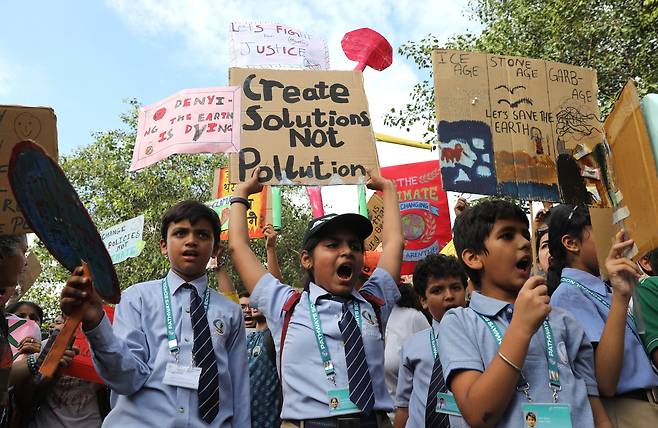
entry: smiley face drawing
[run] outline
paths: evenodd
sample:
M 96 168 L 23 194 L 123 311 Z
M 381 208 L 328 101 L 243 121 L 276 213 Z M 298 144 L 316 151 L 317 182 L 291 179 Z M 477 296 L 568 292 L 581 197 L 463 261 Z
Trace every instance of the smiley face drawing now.
M 23 112 L 16 117 L 14 121 L 14 129 L 17 136 L 21 139 L 30 139 L 34 140 L 38 137 L 41 131 L 41 124 L 39 119 L 35 116 L 27 112 Z

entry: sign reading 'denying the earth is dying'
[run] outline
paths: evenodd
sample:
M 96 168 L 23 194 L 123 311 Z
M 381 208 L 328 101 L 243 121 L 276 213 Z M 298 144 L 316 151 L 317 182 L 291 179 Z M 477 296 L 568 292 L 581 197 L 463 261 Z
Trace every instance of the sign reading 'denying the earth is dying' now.
M 607 160 L 603 128 L 599 120 L 596 70 L 571 65 L 528 58 L 449 50 L 436 50 L 432 53 L 443 186 L 446 190 L 484 194 L 505 194 L 519 199 L 584 203 L 606 207 L 610 203 L 606 188 Z
M 328 185 L 365 183 L 365 176 L 368 169 L 378 170 L 378 160 L 363 82 L 362 73 L 349 71 L 291 71 L 230 68 L 230 85 L 241 86 L 241 117 L 240 150 L 237 155 L 231 154 L 230 172 L 231 182 L 243 181 L 250 177 L 256 167 L 261 167 L 261 181 L 266 184 L 283 185 Z

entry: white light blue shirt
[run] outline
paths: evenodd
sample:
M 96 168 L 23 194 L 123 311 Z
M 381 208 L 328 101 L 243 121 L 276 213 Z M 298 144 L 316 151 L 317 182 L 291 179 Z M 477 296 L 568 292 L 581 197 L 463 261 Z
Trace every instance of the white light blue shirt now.
M 283 403 L 281 418 L 285 420 L 299 420 L 330 417 L 328 390 L 336 388 L 347 388 L 348 379 L 343 341 L 338 322 L 342 315 L 342 303 L 321 297 L 330 294 L 324 289 L 311 282 L 309 292 L 304 291 L 299 302 L 295 308 L 287 331 L 283 355 L 282 373 Z M 363 322 L 361 331 L 375 398 L 374 410 L 392 411 L 393 403 L 386 389 L 384 377 L 384 341 L 372 306 L 362 298 L 358 291 L 352 290 L 352 296 L 360 303 Z M 273 336 L 277 352 L 277 361 L 280 357 L 280 341 L 284 318 L 283 306 L 294 291 L 292 287 L 282 284 L 268 272 L 259 281 L 250 297 L 250 305 L 258 308 L 265 316 Z M 361 289 L 385 301 L 381 311 L 381 318 L 384 332 L 391 311 L 400 296 L 396 282 L 385 269 L 377 268 Z M 326 377 L 311 322 L 307 295 L 310 291 L 310 299 L 317 307 L 326 341 L 336 373 L 336 387 Z
M 240 307 L 214 290 L 210 292 L 208 319 L 219 372 L 219 414 L 209 426 L 198 416 L 198 396 L 196 390 L 166 385 L 162 383 L 167 363 L 176 362 L 168 347 L 161 279 L 133 285 L 123 292 L 121 302 L 116 308 L 113 326 L 105 316 L 98 326 L 85 333 L 90 344 L 96 369 L 101 377 L 112 390 L 112 409 L 102 426 L 125 428 L 155 426 L 159 428 L 200 427 L 242 428 L 250 425 L 249 374 L 247 364 L 244 324 Z M 171 295 L 175 329 L 180 349 L 179 360 L 182 365 L 191 365 L 194 336 L 190 316 L 190 290 L 180 286 L 186 282 L 170 270 L 167 277 Z M 191 282 L 200 296 L 204 295 L 208 282 L 205 275 Z
M 586 292 L 576 286 L 562 282 L 551 297 L 551 306 L 562 308 L 572 313 L 580 322 L 583 326 L 588 339 L 592 342 L 599 343 L 608 315 L 609 309 Z M 647 389 L 658 385 L 658 377 L 653 370 L 649 359 L 640 340 L 627 324 L 625 329 L 623 363 L 616 390 L 617 395 L 637 389 Z M 597 277 L 579 269 L 565 268 L 562 272 L 562 277 L 567 277 L 578 282 L 600 296 L 611 306 L 612 300 L 612 293 L 606 284 Z M 633 328 L 637 331 L 635 324 L 631 321 Z
M 483 372 L 497 355 L 499 346 L 488 327 L 477 313 L 492 319 L 504 335 L 513 315 L 513 307 L 506 302 L 482 295 L 478 292 L 473 292 L 469 307 L 450 309 L 444 316 L 440 324 L 438 341 L 440 357 L 446 382 L 448 386 L 452 375 L 461 370 L 472 370 Z M 557 346 L 559 378 L 562 389 L 559 394 L 559 403 L 569 403 L 572 419 L 572 426 L 580 428 L 594 427 L 593 416 L 588 396 L 599 396 L 594 371 L 593 349 L 579 322 L 568 312 L 562 309 L 553 307 L 548 318 Z M 530 386 L 530 395 L 535 403 L 553 403 L 553 398 L 549 381 L 544 334 L 541 326 L 532 337 L 523 366 L 523 374 Z M 526 428 L 522 416 L 521 404 L 527 402 L 523 392 L 514 391 L 507 408 L 496 426 Z
M 434 366 L 434 357 L 429 339 L 433 329 L 429 328 L 417 333 L 407 339 L 403 345 L 398 377 L 398 381 L 395 402 L 396 407 L 408 408 L 408 416 L 406 427 L 425 427 L 427 401 L 430 382 Z M 468 427 L 463 418 L 455 416 L 450 416 L 450 428 Z M 433 320 L 432 325 L 437 336 L 439 329 L 439 321 Z

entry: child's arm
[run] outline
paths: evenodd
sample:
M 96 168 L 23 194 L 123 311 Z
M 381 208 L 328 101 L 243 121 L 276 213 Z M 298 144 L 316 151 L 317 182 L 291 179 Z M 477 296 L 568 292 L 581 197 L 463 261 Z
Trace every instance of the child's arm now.
M 239 296 L 225 266 L 224 261 L 227 260 L 223 257 L 225 249 L 221 245 L 215 260 L 217 261 L 217 266 L 212 269 L 216 279 L 219 290 L 221 294 L 237 304 L 239 304 Z
M 473 427 L 494 427 L 504 413 L 512 397 L 516 392 L 519 373 L 512 365 L 522 368 L 527 354 L 529 345 L 532 337 L 550 311 L 548 292 L 543 277 L 535 276 L 528 280 L 520 291 L 515 302 L 514 315 L 498 351 L 513 364 L 508 363 L 500 356 L 495 357 L 482 373 L 474 370 L 466 370 L 455 373 L 448 381 L 457 403 L 466 422 Z M 457 332 L 446 332 L 442 330 L 439 337 L 448 334 L 460 334 Z
M 600 400 L 598 396 L 588 396 L 594 420 L 594 426 L 597 428 L 614 428 L 610 421 Z
M 267 271 L 261 263 L 250 247 L 246 214 L 247 208 L 243 203 L 236 203 L 231 204 L 229 220 L 229 252 L 233 265 L 244 285 L 249 293 L 253 293 L 257 283 L 267 272 Z M 247 199 L 249 195 L 262 191 L 263 185 L 258 181 L 259 169 L 258 167 L 250 179 L 238 185 L 234 191 L 233 196 Z
M 612 288 L 612 302 L 599 343 L 595 350 L 595 366 L 596 378 L 600 393 L 604 396 L 611 397 L 615 395 L 616 390 L 623 363 L 624 343 L 627 313 L 632 292 L 639 276 L 636 265 L 630 259 L 622 257 L 623 252 L 627 249 L 632 247 L 634 241 L 630 240 L 623 241 L 623 232 L 619 231 L 616 237 L 616 242 L 611 249 L 606 261 L 606 267 L 608 271 Z
M 264 231 L 266 242 L 266 247 L 267 267 L 269 272 L 281 282 L 284 283 L 283 277 L 278 260 L 276 252 L 276 241 L 278 235 L 273 226 L 269 224 L 265 226 Z
M 400 275 L 400 271 L 404 241 L 396 187 L 393 181 L 382 178 L 379 174 L 372 170 L 368 171 L 369 179 L 367 183 L 367 187 L 373 190 L 380 190 L 383 194 L 383 212 L 382 243 L 383 251 L 379 260 L 378 266 L 386 270 L 392 278 L 398 280 Z
M 397 408 L 396 408 L 393 428 L 405 428 L 406 426 L 409 414 L 408 407 L 399 407 Z

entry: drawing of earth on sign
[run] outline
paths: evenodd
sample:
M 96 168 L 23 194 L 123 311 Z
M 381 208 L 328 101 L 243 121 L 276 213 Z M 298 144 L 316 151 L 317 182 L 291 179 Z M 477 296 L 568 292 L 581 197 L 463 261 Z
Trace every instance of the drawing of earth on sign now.
M 496 190 L 496 169 L 494 165 L 494 161 L 491 130 L 488 124 L 478 121 L 441 121 L 438 127 L 439 151 L 441 166 L 441 172 L 444 189 L 453 191 L 483 194 L 493 194 Z
M 422 216 L 416 213 L 410 213 L 402 216 L 402 225 L 404 238 L 407 240 L 416 240 L 422 236 L 425 229 L 425 222 Z

